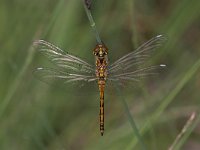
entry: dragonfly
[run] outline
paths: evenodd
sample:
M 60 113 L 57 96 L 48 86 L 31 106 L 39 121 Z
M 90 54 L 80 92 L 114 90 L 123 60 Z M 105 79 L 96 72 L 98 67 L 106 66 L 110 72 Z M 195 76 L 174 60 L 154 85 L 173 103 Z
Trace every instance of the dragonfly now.
M 37 68 L 35 72 L 36 76 L 40 78 L 41 80 L 47 82 L 52 81 L 60 81 L 65 84 L 69 84 L 74 82 L 78 82 L 82 81 L 87 83 L 96 82 L 98 86 L 100 97 L 100 107 L 99 118 L 100 132 L 103 137 L 104 131 L 104 94 L 105 88 L 107 81 L 113 83 L 128 82 L 137 82 L 141 80 L 141 79 L 150 75 L 154 75 L 156 70 L 165 66 L 164 64 L 154 65 L 145 65 L 148 61 L 151 56 L 152 56 L 152 52 L 159 48 L 165 41 L 165 37 L 162 35 L 157 35 L 137 48 L 136 50 L 132 51 L 118 59 L 112 63 L 109 63 L 108 58 L 108 49 L 105 44 L 97 44 L 93 50 L 93 54 L 95 58 L 95 62 L 96 63 L 92 64 L 76 56 L 64 51 L 58 47 L 46 41 L 42 40 L 38 40 L 34 42 L 34 45 L 37 50 L 48 58 L 51 62 L 55 64 L 55 68 Z

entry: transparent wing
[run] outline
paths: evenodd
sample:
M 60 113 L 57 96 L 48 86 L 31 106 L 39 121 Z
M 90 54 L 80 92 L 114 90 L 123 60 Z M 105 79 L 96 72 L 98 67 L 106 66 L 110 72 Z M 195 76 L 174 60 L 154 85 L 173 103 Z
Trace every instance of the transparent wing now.
M 158 74 L 157 69 L 165 67 L 167 65 L 161 64 L 160 65 L 154 66 L 150 66 L 142 68 L 138 68 L 137 70 L 133 71 L 126 72 L 117 74 L 111 74 L 108 78 L 108 80 L 115 81 L 122 81 L 126 80 L 133 81 L 140 81 L 140 79 L 144 78 L 151 75 L 155 75 Z
M 165 67 L 163 64 L 155 66 L 144 66 L 147 64 L 145 64 L 148 59 L 151 55 L 154 50 L 161 46 L 165 39 L 162 35 L 159 35 L 151 39 L 142 45 L 137 49 L 134 51 L 127 54 L 116 61 L 108 67 L 108 79 L 111 80 L 115 81 L 122 80 L 126 80 L 139 81 L 140 79 L 145 77 L 149 75 L 153 75 L 157 73 L 156 72 L 157 69 Z
M 66 69 L 64 70 L 68 72 L 68 71 L 88 73 L 94 73 L 95 71 L 94 65 L 92 65 L 81 59 L 77 57 L 67 53 L 62 50 L 54 45 L 50 43 L 43 40 L 38 40 L 33 43 L 37 50 L 43 54 L 58 67 L 62 69 Z
M 72 73 L 65 72 L 63 71 L 57 70 L 50 68 L 37 68 L 37 70 L 35 70 L 34 75 L 35 73 L 36 77 L 43 81 L 47 83 L 52 83 L 56 82 L 58 84 L 64 84 L 72 82 L 81 81 L 91 82 L 96 80 L 96 77 L 92 75 L 84 75 Z
M 95 66 L 91 65 L 85 61 L 77 57 L 67 53 L 50 43 L 43 40 L 39 40 L 34 42 L 34 45 L 38 51 L 45 55 L 49 60 L 55 64 L 55 68 L 37 68 L 37 69 L 34 73 L 35 76 L 41 80 L 48 83 L 53 83 L 55 82 L 60 84 L 61 83 L 68 83 L 78 81 L 85 81 L 89 82 L 94 81 L 96 80 L 95 71 Z

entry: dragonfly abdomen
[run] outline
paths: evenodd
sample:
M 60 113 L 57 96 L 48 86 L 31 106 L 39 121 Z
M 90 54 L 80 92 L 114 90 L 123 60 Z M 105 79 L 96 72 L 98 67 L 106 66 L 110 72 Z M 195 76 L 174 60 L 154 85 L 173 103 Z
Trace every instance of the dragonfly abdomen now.
M 100 94 L 100 111 L 99 115 L 100 119 L 99 117 L 100 125 L 100 131 L 102 136 L 103 136 L 104 130 L 104 94 L 105 84 L 105 80 L 99 80 L 98 82 Z

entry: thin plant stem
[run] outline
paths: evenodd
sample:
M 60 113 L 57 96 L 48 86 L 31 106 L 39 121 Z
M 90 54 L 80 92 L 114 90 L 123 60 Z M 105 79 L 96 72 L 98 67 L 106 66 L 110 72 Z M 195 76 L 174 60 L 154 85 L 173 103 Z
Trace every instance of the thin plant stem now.
M 122 94 L 119 94 L 123 91 L 114 83 L 114 85 L 117 91 L 118 95 L 120 98 L 122 104 L 123 104 L 125 112 L 127 116 L 133 130 L 134 135 L 135 135 L 139 142 L 141 149 L 142 150 L 146 150 L 146 147 L 142 139 L 141 134 L 140 134 L 135 122 L 129 110 L 128 105 L 125 99 Z
M 173 143 L 169 148 L 168 150 L 175 150 L 177 145 L 179 144 L 177 143 L 180 143 L 182 138 L 184 137 L 185 133 L 189 131 L 189 130 L 193 124 L 196 118 L 196 114 L 194 111 L 190 117 L 181 131 L 177 136 Z
M 192 123 L 188 123 L 190 124 L 186 126 L 190 126 L 186 128 L 185 126 L 184 129 L 184 130 L 187 129 L 184 133 L 181 138 L 175 146 L 173 150 L 180 150 L 182 146 L 186 143 L 186 141 L 191 134 L 194 129 L 199 125 L 200 121 L 200 114 L 198 113 L 197 112 L 195 117 L 193 121 L 192 119 Z
M 129 0 L 130 2 L 129 1 L 130 9 L 129 7 L 130 11 L 129 10 L 130 14 L 131 26 L 132 35 L 132 39 L 133 47 L 135 50 L 138 46 L 138 39 L 137 34 L 136 23 L 134 22 L 136 22 L 135 7 L 135 1 L 133 0 Z
M 53 13 L 50 21 L 47 27 L 46 28 L 43 33 L 43 37 L 46 37 L 48 33 L 51 29 L 56 21 L 57 18 L 60 13 L 61 9 L 62 11 L 61 6 L 62 8 L 65 2 L 65 0 L 60 0 L 55 9 Z
M 10 102 L 17 89 L 20 85 L 21 80 L 22 82 L 23 76 L 25 73 L 28 67 L 31 63 L 33 59 L 34 55 L 34 51 L 32 47 L 30 47 L 29 50 L 29 52 L 24 64 L 21 70 L 15 79 L 15 80 L 11 86 L 10 87 L 7 94 L 6 95 L 2 102 L 0 106 L 0 117 L 1 119 Z
M 131 24 L 131 30 L 132 36 L 131 34 L 132 46 L 135 51 L 137 49 L 139 45 L 138 34 L 136 24 L 136 19 L 135 2 L 136 4 L 135 0 L 129 0 L 129 9 Z M 142 82 L 139 82 L 139 88 L 142 89 L 144 96 L 147 97 L 149 96 L 148 92 L 146 88 L 144 88 L 144 81 L 140 81 Z
M 97 30 L 95 22 L 91 14 L 91 12 L 88 8 L 85 3 L 85 0 L 83 0 L 84 10 L 85 8 L 86 13 L 90 23 L 90 27 L 91 26 L 96 38 L 96 40 L 98 44 L 102 44 L 102 41 L 99 34 L 98 30 Z
M 145 123 L 141 129 L 141 131 L 142 135 L 146 133 L 151 127 L 153 125 L 157 122 L 158 119 L 167 107 L 174 99 L 182 89 L 192 78 L 197 72 L 200 67 L 200 58 L 184 75 L 180 81 L 177 85 L 172 92 L 171 92 L 163 99 L 161 104 L 160 105 L 149 118 L 149 120 Z M 136 146 L 137 141 L 135 140 L 134 140 L 130 143 L 129 148 L 130 149 L 131 149 Z
M 34 49 L 31 44 L 28 50 L 28 54 L 24 63 L 24 64 L 21 69 L 19 73 L 16 77 L 14 81 L 8 90 L 8 92 L 5 97 L 2 101 L 1 105 L 0 106 L 0 118 L 2 118 L 2 117 L 13 97 L 21 83 L 26 72 L 26 71 L 31 63 L 35 55 L 34 50 Z M 53 24 L 54 20 L 55 22 L 55 17 L 50 23 L 45 30 L 42 35 L 46 36 L 47 33 Z M 64 1 L 65 0 L 61 0 L 63 1 L 60 1 L 58 5 L 56 7 L 55 12 L 54 10 L 53 14 L 58 14 L 58 6 L 60 9 L 60 3 Z M 36 34 L 37 36 L 37 31 Z
M 140 144 L 142 150 L 146 150 L 145 144 L 143 142 L 142 138 L 132 117 L 127 104 L 123 96 L 121 95 L 123 94 L 119 94 L 121 98 L 121 101 L 124 107 L 125 111 L 130 123 L 132 128 L 134 132 L 134 134 L 137 138 Z M 98 32 L 93 18 L 90 11 L 87 7 L 84 0 L 83 1 L 84 7 L 90 23 L 90 25 L 92 28 L 94 32 L 96 37 L 97 43 L 102 44 L 102 41 L 101 40 Z M 117 90 L 117 93 L 121 93 L 119 88 L 116 86 L 115 86 Z

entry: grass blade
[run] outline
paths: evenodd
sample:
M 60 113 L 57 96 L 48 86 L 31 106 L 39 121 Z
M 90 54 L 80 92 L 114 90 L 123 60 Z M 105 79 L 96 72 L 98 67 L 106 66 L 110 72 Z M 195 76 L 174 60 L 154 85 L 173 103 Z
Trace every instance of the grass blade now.
M 200 120 L 200 116 L 199 114 L 197 118 L 197 114 L 194 112 L 193 112 L 189 119 L 186 123 L 185 125 L 181 131 L 178 135 L 173 143 L 169 148 L 168 150 L 179 150 L 183 144 L 184 144 L 186 140 L 189 136 L 195 127 L 196 127 Z
M 15 79 L 15 80 L 8 90 L 8 92 L 5 97 L 2 101 L 0 107 L 0 118 L 2 117 L 10 102 L 15 93 L 20 85 L 20 83 L 21 83 L 26 72 L 26 71 L 31 63 L 34 57 L 34 50 L 32 46 L 33 45 L 31 45 L 28 50 L 28 54 L 24 63 L 24 64 L 21 69 L 19 73 Z M 51 27 L 53 23 L 54 20 L 55 22 L 55 18 L 53 16 L 52 20 L 49 25 L 43 33 L 44 37 L 45 36 Z M 61 8 L 60 7 L 63 1 L 60 1 L 57 6 L 57 7 Z M 58 9 L 56 8 L 53 14 L 58 14 Z
M 119 94 L 123 91 L 115 84 L 114 85 L 117 91 L 118 95 L 120 98 L 122 104 L 124 108 L 126 114 L 128 118 L 130 124 L 133 130 L 134 135 L 137 139 L 138 143 L 139 142 L 141 149 L 142 150 L 146 150 L 146 147 L 143 141 L 139 131 L 133 118 L 129 110 L 128 105 L 122 94 Z
M 91 12 L 85 3 L 85 0 L 83 0 L 84 10 L 85 8 L 86 13 L 90 23 L 91 28 L 92 28 L 96 38 L 98 44 L 102 44 L 102 41 L 99 34 L 98 30 L 97 30 L 95 22 L 91 14 Z
M 192 78 L 197 72 L 200 67 L 200 58 L 185 74 L 175 88 L 172 92 L 168 94 L 168 96 L 162 100 L 162 103 L 160 105 L 151 116 L 149 119 L 149 120 L 141 129 L 142 135 L 146 133 L 151 127 L 151 126 L 155 124 L 161 115 L 167 107 L 174 99 L 182 89 Z M 133 140 L 130 144 L 128 149 L 131 149 L 136 145 L 137 141 L 135 140 Z

